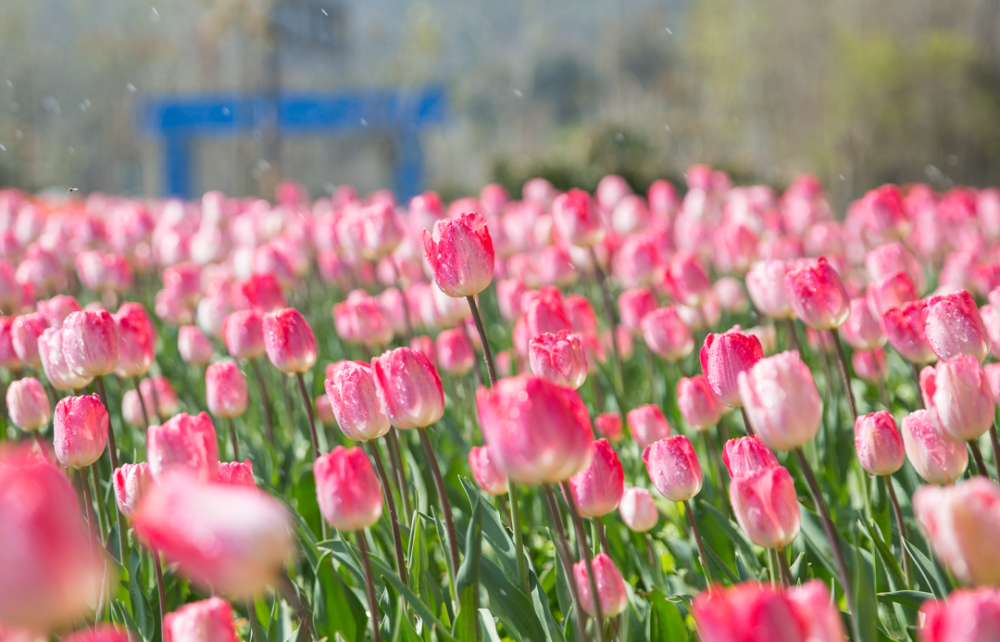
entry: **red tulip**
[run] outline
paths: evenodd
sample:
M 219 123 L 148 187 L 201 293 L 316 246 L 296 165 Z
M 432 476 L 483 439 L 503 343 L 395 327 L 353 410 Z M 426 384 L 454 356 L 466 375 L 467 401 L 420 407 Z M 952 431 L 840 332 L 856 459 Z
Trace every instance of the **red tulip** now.
M 922 624 L 918 629 L 920 642 L 981 642 L 987 640 L 1000 639 L 1000 589 L 983 587 L 971 590 L 961 589 L 950 593 L 945 600 L 928 599 L 924 602 L 918 617 L 922 619 Z
M 307 372 L 315 363 L 317 356 L 317 345 L 312 329 L 301 313 L 292 307 L 267 313 L 263 318 L 262 326 L 265 348 L 269 359 L 276 368 L 287 374 Z
M 633 487 L 625 490 L 619 505 L 619 512 L 623 521 L 630 530 L 637 532 L 646 532 L 654 528 L 658 520 L 658 510 L 650 492 L 643 488 Z
M 506 476 L 499 467 L 488 446 L 470 448 L 468 460 L 473 477 L 480 488 L 489 495 L 496 496 L 505 495 L 508 491 L 508 484 Z
M 696 453 L 689 439 L 681 434 L 656 441 L 644 449 L 643 460 L 653 485 L 664 497 L 675 502 L 686 502 L 700 491 L 703 479 L 702 470 Z
M 912 502 L 915 517 L 926 535 L 934 552 L 947 566 L 953 575 L 965 583 L 975 585 L 1000 585 L 1000 562 L 995 553 L 993 538 L 1000 527 L 1000 492 L 992 481 L 982 476 L 943 487 L 924 485 L 915 490 Z
M 754 544 L 767 548 L 783 548 L 794 540 L 800 528 L 800 514 L 793 480 L 787 469 L 781 466 L 760 469 L 750 474 L 732 478 L 729 490 L 730 500 L 737 522 Z
M 666 284 L 676 300 L 688 306 L 696 306 L 702 303 L 712 291 L 711 281 L 696 254 L 686 251 L 682 251 L 675 254 L 667 264 L 665 279 Z
M 240 416 L 244 413 L 248 405 L 248 388 L 245 377 L 235 362 L 231 361 L 221 361 L 208 366 L 205 373 L 206 391 L 206 400 L 209 410 L 214 416 L 222 418 L 231 418 Z
M 624 612 L 628 605 L 628 594 L 624 580 L 618 568 L 608 555 L 601 553 L 592 559 L 591 563 L 598 592 L 598 597 L 602 615 L 606 618 L 613 618 Z M 596 617 L 596 611 L 585 561 L 581 561 L 574 564 L 573 569 L 574 580 L 577 586 L 581 606 L 586 613 L 592 617 Z
M 43 316 L 36 312 L 15 317 L 10 329 L 12 347 L 19 360 L 25 364 L 35 368 L 41 368 L 42 364 L 38 347 L 38 340 L 47 327 L 47 323 Z
M 929 297 L 925 308 L 921 312 L 921 317 L 928 343 L 936 355 L 943 360 L 952 359 L 961 355 L 971 355 L 981 362 L 988 355 L 990 347 L 990 339 L 983 321 L 972 297 L 966 290 L 946 295 Z
M 887 340 L 881 324 L 880 317 L 871 307 L 869 298 L 861 297 L 850 300 L 850 315 L 845 323 L 840 327 L 839 331 L 844 341 L 857 350 L 871 350 L 882 346 Z
M 374 372 L 368 364 L 361 362 L 341 361 L 334 373 L 329 372 L 325 384 L 326 393 L 333 413 L 341 430 L 345 436 L 354 441 L 366 441 L 380 437 L 388 432 L 391 426 L 388 418 L 379 399 Z
M 233 622 L 233 613 L 230 604 L 217 596 L 209 599 L 186 604 L 175 611 L 165 615 L 163 623 L 164 629 L 163 642 L 238 642 Z
M 88 466 L 97 461 L 103 452 L 107 443 L 109 424 L 109 416 L 96 393 L 88 396 L 66 397 L 60 400 L 55 409 L 53 441 L 56 457 L 63 466 L 77 468 Z
M 223 340 L 230 355 L 238 359 L 254 359 L 264 355 L 265 351 L 262 314 L 257 309 L 248 309 L 232 313 L 226 317 L 222 330 Z
M 618 412 L 606 412 L 598 415 L 594 418 L 594 425 L 598 433 L 605 438 L 611 443 L 617 443 L 621 441 L 624 436 L 621 414 Z
M 777 319 L 789 319 L 794 318 L 795 312 L 792 308 L 785 289 L 784 278 L 788 268 L 785 262 L 780 260 L 770 260 L 755 262 L 745 278 L 748 293 L 758 311 L 769 317 Z
M 118 329 L 114 319 L 106 310 L 74 312 L 66 319 L 62 330 L 63 352 L 66 363 L 75 374 L 81 377 L 91 377 L 109 375 L 118 367 L 121 351 Z
M 566 297 L 563 301 L 563 309 L 569 321 L 571 329 L 575 333 L 583 335 L 588 334 L 596 334 L 598 327 L 598 322 L 596 314 L 590 301 L 584 296 L 577 294 L 573 294 Z
M 444 398 L 442 384 L 437 370 L 423 354 L 408 348 L 398 348 L 373 359 L 371 363 L 375 378 L 377 394 L 382 406 L 392 425 L 400 429 L 424 428 L 436 422 L 442 417 L 444 409 Z
M 578 335 L 562 329 L 558 334 L 545 333 L 532 338 L 529 343 L 529 356 L 532 372 L 537 376 L 577 390 L 586 380 L 588 369 L 587 358 L 582 338 Z
M 700 353 L 700 359 L 703 372 L 716 395 L 726 405 L 733 407 L 742 405 L 737 379 L 739 374 L 746 371 L 763 358 L 763 350 L 759 339 L 755 336 L 742 332 L 739 326 L 735 326 L 724 334 L 708 334 Z
M 338 445 L 334 450 L 318 458 L 314 465 L 317 498 L 323 518 L 339 531 L 354 531 L 375 525 L 382 513 L 382 489 L 367 455 L 358 447 L 347 449 Z
M 591 247 L 599 243 L 604 237 L 605 232 L 598 214 L 589 194 L 582 190 L 574 188 L 556 197 L 552 205 L 552 214 L 553 222 L 562 237 L 575 246 L 584 247 Z
M 905 455 L 903 442 L 893 417 L 888 411 L 878 411 L 865 416 L 858 416 L 855 421 L 855 445 L 859 460 L 864 469 L 874 475 L 890 475 L 902 467 Z
M 618 306 L 621 322 L 621 326 L 634 333 L 641 332 L 641 323 L 645 316 L 657 309 L 658 304 L 652 291 L 648 288 L 638 288 L 627 290 L 618 297 Z
M 112 481 L 116 502 L 121 513 L 129 519 L 133 519 L 138 508 L 153 484 L 152 474 L 148 463 L 143 462 L 135 464 L 125 463 L 113 472 Z
M 899 307 L 886 311 L 883 316 L 883 322 L 889 343 L 906 359 L 917 364 L 925 364 L 935 362 L 937 358 L 929 344 L 921 317 L 927 302 L 923 301 L 912 301 Z
M 867 287 L 867 297 L 875 310 L 884 316 L 891 309 L 900 307 L 907 303 L 918 299 L 917 290 L 906 272 L 897 272 L 878 281 L 870 282 Z
M 936 367 L 926 366 L 921 372 L 920 379 L 921 391 L 926 408 L 932 411 L 936 425 L 945 437 L 957 441 L 968 441 L 979 437 L 993 425 L 995 404 L 987 376 L 977 359 L 969 354 L 946 361 L 939 362 Z
M 777 450 L 789 450 L 801 447 L 816 435 L 822 420 L 822 401 L 810 370 L 795 351 L 789 351 L 761 360 L 739 376 L 739 392 L 747 415 L 755 431 L 768 446 Z
M 670 437 L 671 429 L 665 416 L 658 406 L 650 404 L 633 409 L 627 413 L 626 418 L 632 438 L 638 443 L 639 447 L 644 449 L 657 441 Z
M 10 421 L 21 430 L 28 432 L 38 431 L 48 423 L 52 416 L 52 412 L 48 397 L 41 383 L 33 377 L 27 377 L 12 382 L 6 390 L 6 406 Z
M 933 484 L 948 484 L 960 478 L 965 471 L 968 464 L 968 451 L 964 442 L 957 442 L 942 436 L 935 425 L 932 412 L 927 410 L 916 410 L 902 420 L 901 430 L 907 458 L 918 474 L 926 481 Z
M 156 331 L 144 307 L 137 303 L 124 303 L 113 317 L 117 326 L 120 343 L 120 360 L 115 371 L 118 376 L 124 378 L 129 378 L 141 376 L 147 373 L 155 357 Z
M 666 361 L 673 362 L 682 359 L 691 353 L 694 348 L 694 340 L 688 327 L 684 323 L 673 306 L 668 306 L 651 311 L 643 317 L 640 324 L 644 340 L 648 348 L 655 354 Z
M 600 517 L 613 511 L 617 508 L 624 490 L 624 472 L 617 455 L 606 439 L 601 438 L 591 443 L 593 455 L 588 467 L 569 478 L 568 485 L 577 504 L 580 514 L 585 517 Z
M 476 363 L 476 358 L 471 345 L 465 334 L 460 329 L 449 329 L 441 331 L 436 339 L 436 362 L 444 371 L 453 376 L 463 376 L 471 372 Z
M 74 297 L 66 295 L 59 294 L 47 300 L 37 302 L 37 311 L 43 315 L 49 327 L 56 328 L 61 328 L 65 320 L 71 313 L 81 311 L 81 307 Z
M 432 271 L 435 282 L 442 291 L 452 297 L 474 296 L 486 288 L 492 280 L 495 260 L 493 245 L 485 219 L 479 213 L 466 213 L 453 220 L 438 220 L 434 225 L 433 234 L 425 229 L 423 236 L 425 257 Z
M 731 478 L 750 476 L 760 471 L 778 467 L 778 462 L 774 454 L 757 435 L 727 440 L 724 447 L 723 456 L 723 461 Z
M 688 378 L 682 378 L 677 385 L 677 405 L 682 415 L 689 425 L 697 431 L 705 430 L 717 424 L 722 415 L 723 405 L 716 396 L 704 374 Z
M 182 359 L 189 364 L 201 367 L 208 365 L 211 361 L 214 353 L 214 349 L 211 343 L 199 327 L 191 325 L 186 325 L 179 328 L 178 337 L 178 351 Z
M 202 480 L 211 481 L 216 479 L 218 464 L 218 448 L 215 430 L 211 419 L 207 413 L 203 412 L 194 417 L 184 413 L 175 416 L 162 425 L 149 427 L 147 434 L 147 457 L 152 475 L 159 480 L 169 469 L 185 468 L 197 474 Z
M 84 388 L 92 382 L 92 377 L 81 377 L 71 370 L 65 359 L 63 351 L 63 334 L 61 329 L 47 328 L 38 340 L 39 355 L 46 376 L 53 388 L 63 391 L 71 391 Z
M 477 410 L 483 436 L 499 466 L 513 481 L 530 484 L 553 484 L 567 479 L 588 466 L 592 456 L 591 444 L 592 436 L 590 418 L 577 392 L 534 376 L 521 375 L 501 380 L 491 389 L 480 387 L 476 393 Z M 545 430 L 539 430 L 538 426 L 545 426 Z
M 881 348 L 877 348 L 869 351 L 853 351 L 851 358 L 853 371 L 856 377 L 868 383 L 877 383 L 881 380 L 884 380 L 888 373 L 888 367 L 886 362 L 885 351 Z
M 223 462 L 219 464 L 217 482 L 224 484 L 240 486 L 256 489 L 256 483 L 254 479 L 251 460 L 247 459 L 244 462 Z
M 789 301 L 797 316 L 807 325 L 816 329 L 831 329 L 841 326 L 849 315 L 849 297 L 837 272 L 824 257 L 819 257 L 815 263 L 809 262 L 798 265 L 789 270 L 785 276 L 785 286 Z

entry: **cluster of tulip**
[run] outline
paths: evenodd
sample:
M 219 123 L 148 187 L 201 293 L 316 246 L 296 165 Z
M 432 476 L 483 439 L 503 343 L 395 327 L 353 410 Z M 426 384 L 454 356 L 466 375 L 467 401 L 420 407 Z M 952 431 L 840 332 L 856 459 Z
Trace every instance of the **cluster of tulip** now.
M 144 202 L 95 194 L 80 202 L 47 202 L 0 190 L 0 374 L 7 391 L 0 448 L 0 639 L 35 640 L 71 633 L 69 642 L 234 642 L 238 639 L 546 640 L 865 641 L 962 642 L 1000 638 L 1000 564 L 989 543 L 1000 531 L 1000 447 L 994 422 L 1000 395 L 1000 360 L 1000 190 L 882 186 L 852 204 L 843 220 L 835 219 L 816 177 L 801 176 L 781 195 L 764 186 L 734 187 L 722 172 L 700 165 L 689 168 L 684 198 L 665 180 L 637 196 L 619 176 L 604 177 L 594 195 L 533 179 L 517 202 L 496 184 L 446 207 L 429 191 L 401 207 L 384 191 L 361 198 L 348 186 L 312 203 L 294 182 L 280 184 L 276 204 L 207 193 L 200 203 Z

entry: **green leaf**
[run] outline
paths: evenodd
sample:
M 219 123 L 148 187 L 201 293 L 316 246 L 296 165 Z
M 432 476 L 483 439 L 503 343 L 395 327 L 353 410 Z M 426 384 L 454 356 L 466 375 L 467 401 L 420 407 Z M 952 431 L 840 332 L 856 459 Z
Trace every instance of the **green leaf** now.
M 323 554 L 318 569 L 318 579 L 323 595 L 315 598 L 315 626 L 320 637 L 326 637 L 332 640 L 337 633 L 347 640 L 359 641 L 364 638 L 367 626 L 367 618 L 364 607 L 354 593 L 337 573 L 331 555 Z
M 468 526 L 465 538 L 465 555 L 456 576 L 456 589 L 459 600 L 459 612 L 454 625 L 453 633 L 460 642 L 476 642 L 478 635 L 479 574 L 481 554 L 482 510 L 480 501 L 475 501 L 472 518 Z
M 734 543 L 737 548 L 743 554 L 745 562 L 749 563 L 755 572 L 759 572 L 762 568 L 751 543 L 743 531 L 739 528 L 720 511 L 714 506 L 704 501 L 699 501 L 698 504 L 699 509 L 704 511 L 724 531 L 727 538 Z
M 513 584 L 519 585 L 520 581 L 515 544 L 504 525 L 497 509 L 489 502 L 484 494 L 471 481 L 464 477 L 459 477 L 471 504 L 475 504 L 477 497 L 483 508 L 482 533 L 496 555 L 501 566 Z
M 925 601 L 935 599 L 933 594 L 921 591 L 909 590 L 902 590 L 900 591 L 888 592 L 877 594 L 880 599 L 899 604 L 918 611 Z
M 865 551 L 859 547 L 854 547 L 855 566 L 854 579 L 854 600 L 855 615 L 853 619 L 854 627 L 854 642 L 877 642 L 877 620 L 878 616 L 874 585 L 874 579 L 871 565 L 864 564 L 862 557 Z
M 414 611 L 424 622 L 425 626 L 435 627 L 437 636 L 448 642 L 458 642 L 451 634 L 449 630 L 435 615 L 408 587 L 404 585 L 394 571 L 386 566 L 376 558 L 371 558 L 372 565 L 381 576 L 384 581 L 392 585 L 410 605 Z
M 484 642 L 502 642 L 497 630 L 493 615 L 488 608 L 479 608 L 478 613 L 484 635 Z
M 722 572 L 732 585 L 740 584 L 740 580 L 732 571 L 728 565 L 717 555 L 703 538 L 703 544 L 709 559 L 706 563 L 713 566 L 715 570 Z M 718 577 L 714 573 L 712 577 Z
M 141 571 L 141 555 L 132 550 L 130 565 L 131 569 L 130 576 L 133 580 L 129 582 L 130 599 L 133 609 L 133 615 L 137 630 L 144 642 L 148 642 L 153 639 L 157 626 L 158 617 L 154 617 L 154 612 L 145 594 Z
M 946 597 L 950 591 L 949 583 L 945 579 L 940 572 L 937 566 L 921 551 L 915 546 L 909 542 L 904 540 L 906 548 L 911 556 L 911 561 L 924 581 L 927 587 L 931 589 L 935 596 L 942 599 Z
M 648 642 L 677 642 L 689 639 L 683 618 L 677 606 L 667 598 L 665 594 L 659 589 L 655 589 L 646 596 L 650 605 Z
M 905 586 L 905 580 L 902 572 L 896 559 L 882 537 L 877 527 L 873 527 L 862 519 L 857 521 L 865 530 L 874 544 L 881 560 L 891 575 L 895 586 Z

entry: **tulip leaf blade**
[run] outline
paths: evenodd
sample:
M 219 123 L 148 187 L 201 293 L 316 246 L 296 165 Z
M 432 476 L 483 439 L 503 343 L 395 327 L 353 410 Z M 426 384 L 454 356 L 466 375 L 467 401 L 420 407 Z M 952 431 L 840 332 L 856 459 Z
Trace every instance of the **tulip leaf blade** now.
M 880 558 L 891 575 L 895 586 L 905 586 L 905 579 L 897 561 L 882 537 L 880 530 L 877 524 L 870 524 L 862 519 L 857 521 L 864 529 L 875 546 Z
M 678 608 L 660 589 L 656 588 L 646 596 L 650 606 L 648 638 L 649 642 L 675 642 L 690 639 L 682 616 Z
M 325 636 L 332 640 L 338 632 L 347 641 L 359 641 L 364 638 L 367 620 L 364 607 L 353 592 L 345 584 L 335 569 L 332 555 L 324 554 L 320 559 L 317 576 L 322 593 L 322 598 L 316 596 L 314 608 L 316 612 L 315 625 L 320 637 Z
M 451 634 L 449 628 L 444 625 L 424 602 L 406 586 L 402 582 L 394 571 L 386 566 L 377 558 L 372 558 L 371 563 L 376 570 L 376 574 L 381 575 L 382 579 L 393 587 L 410 604 L 414 611 L 424 622 L 425 627 L 434 627 L 437 635 L 446 642 L 458 642 Z
M 478 638 L 478 615 L 480 564 L 482 549 L 482 513 L 481 502 L 475 500 L 472 518 L 469 523 L 465 539 L 465 556 L 456 574 L 456 589 L 459 599 L 459 611 L 453 629 L 454 636 L 462 642 L 475 642 Z
M 711 547 L 705 538 L 701 538 L 709 559 L 703 562 L 712 565 L 717 570 L 722 572 L 732 585 L 736 585 L 740 583 L 739 579 L 725 562 L 719 557 Z
M 911 556 L 911 561 L 922 577 L 928 588 L 930 588 L 934 595 L 939 598 L 943 598 L 947 596 L 950 591 L 948 584 L 941 574 L 937 566 L 918 548 L 908 541 L 904 543 Z
M 854 546 L 854 606 L 855 616 L 853 620 L 855 642 L 877 642 L 878 638 L 877 617 L 878 619 L 877 603 L 874 586 L 873 565 L 865 564 L 862 558 L 865 551 L 859 546 Z
M 478 613 L 483 633 L 484 642 L 502 642 L 496 627 L 493 615 L 489 609 L 483 608 L 479 608 Z
M 698 501 L 698 507 L 711 517 L 724 532 L 726 537 L 742 552 L 745 562 L 749 563 L 755 571 L 760 571 L 762 568 L 750 542 L 743 531 L 739 528 L 730 520 L 716 507 L 705 501 Z
M 913 590 L 902 590 L 898 591 L 879 593 L 877 598 L 902 605 L 918 611 L 925 601 L 935 599 L 935 596 L 931 593 Z
M 502 568 L 513 584 L 519 582 L 519 571 L 517 565 L 517 553 L 514 543 L 503 524 L 498 510 L 486 500 L 485 495 L 476 487 L 472 481 L 463 476 L 458 476 L 471 504 L 478 500 L 482 506 L 483 515 L 482 524 L 482 534 L 496 555 Z

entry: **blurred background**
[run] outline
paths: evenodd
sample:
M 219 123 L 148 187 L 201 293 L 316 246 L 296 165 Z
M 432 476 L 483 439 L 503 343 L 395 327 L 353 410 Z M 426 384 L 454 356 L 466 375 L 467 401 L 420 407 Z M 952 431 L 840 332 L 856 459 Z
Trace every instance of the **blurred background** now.
M 703 161 L 731 173 L 735 182 L 763 182 L 782 189 L 797 172 L 815 172 L 825 181 L 837 209 L 879 183 L 925 181 L 942 190 L 954 184 L 996 185 L 1000 166 L 1000 0 L 843 0 L 826 4 L 793 0 L 627 0 L 425 0 L 4 0 L 0 5 L 0 185 L 150 195 L 171 192 L 168 142 L 146 109 L 156 101 L 256 96 L 255 119 L 236 126 L 223 106 L 213 131 L 186 139 L 187 187 L 193 196 L 215 188 L 232 195 L 272 195 L 277 177 L 295 177 L 316 197 L 346 182 L 365 192 L 399 184 L 398 165 L 404 155 L 421 171 L 411 184 L 439 191 L 445 199 L 476 193 L 485 182 L 498 181 L 517 194 L 526 178 L 543 175 L 561 189 L 574 185 L 592 189 L 605 173 L 620 173 L 639 191 L 661 176 L 682 184 L 684 168 Z M 409 149 L 397 125 L 368 127 L 364 111 L 347 119 L 356 126 L 282 132 L 259 99 L 278 95 L 355 96 L 378 89 L 413 96 L 429 88 L 443 92 L 441 118 L 419 125 Z

